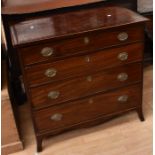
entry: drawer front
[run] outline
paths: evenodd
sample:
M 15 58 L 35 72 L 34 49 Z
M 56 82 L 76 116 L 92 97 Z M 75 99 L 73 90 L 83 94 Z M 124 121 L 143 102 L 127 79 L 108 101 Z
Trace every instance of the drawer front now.
M 33 46 L 25 48 L 22 48 L 18 51 L 21 55 L 24 65 L 29 65 L 48 60 L 53 60 L 53 61 L 60 58 L 64 58 L 64 57 L 81 53 L 88 51 L 94 51 L 107 47 L 113 46 L 115 45 L 128 43 L 136 41 L 143 41 L 144 35 L 143 30 L 144 29 L 138 26 L 134 26 L 132 27 L 122 27 L 118 29 L 105 31 L 97 32 L 92 32 L 88 34 L 83 34 L 78 37 L 62 40 L 55 42 L 47 43 L 42 45 Z
M 99 117 L 109 114 L 117 113 L 137 107 L 141 102 L 142 93 L 140 84 L 132 86 L 123 88 L 116 91 L 111 91 L 113 92 L 93 96 L 91 97 L 61 105 L 59 106 L 53 106 L 53 107 L 38 111 L 34 112 L 34 118 L 38 131 L 41 132 L 48 130 L 53 130 L 70 126 L 90 120 Z
M 139 63 L 135 64 L 132 64 L 117 68 L 114 68 L 101 72 L 87 76 L 71 79 L 66 80 L 53 83 L 39 87 L 33 88 L 30 89 L 31 101 L 34 108 L 39 108 L 64 102 L 71 100 L 77 99 L 85 96 L 92 95 L 92 94 L 100 92 L 119 87 L 124 86 L 128 84 L 142 80 L 142 65 Z
M 98 71 L 118 65 L 122 65 L 133 62 L 142 60 L 143 50 L 143 43 L 136 43 L 138 44 L 133 44 L 121 47 L 104 50 L 94 53 L 76 57 L 70 58 L 67 59 L 54 62 L 45 64 L 40 64 L 29 67 L 25 70 L 26 72 L 27 80 L 29 85 L 31 86 L 35 86 L 40 84 L 47 83 L 60 80 L 65 79 L 72 77 L 84 76 L 88 74 L 92 74 L 94 72 Z

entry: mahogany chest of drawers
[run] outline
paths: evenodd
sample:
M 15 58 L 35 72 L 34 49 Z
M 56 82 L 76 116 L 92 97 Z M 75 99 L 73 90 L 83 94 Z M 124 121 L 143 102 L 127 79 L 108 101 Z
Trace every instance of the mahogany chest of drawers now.
M 132 110 L 136 110 L 140 118 L 143 122 L 142 105 L 143 66 L 144 34 L 144 29 L 147 19 L 127 9 L 118 7 L 99 7 L 95 8 L 85 9 L 55 14 L 47 14 L 43 16 L 38 16 L 21 19 L 10 23 L 10 29 L 13 49 L 18 53 L 26 91 L 31 108 L 37 143 L 37 150 L 42 151 L 42 139 L 49 135 L 53 135 L 58 134 L 67 130 L 94 125 L 103 122 L 108 119 Z

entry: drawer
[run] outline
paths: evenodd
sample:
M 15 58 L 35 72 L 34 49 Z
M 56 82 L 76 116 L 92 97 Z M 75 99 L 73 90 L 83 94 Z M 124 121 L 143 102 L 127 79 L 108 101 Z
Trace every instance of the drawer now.
M 37 129 L 39 132 L 43 132 L 49 130 L 53 130 L 67 127 L 77 125 L 75 124 L 83 123 L 86 121 L 96 118 L 108 115 L 108 114 L 112 115 L 118 113 L 138 107 L 141 103 L 141 99 L 142 95 L 141 86 L 140 84 L 119 89 L 111 92 L 93 96 L 91 97 L 76 101 L 65 104 L 62 104 L 58 106 L 54 106 L 46 109 L 34 112 L 34 119 Z
M 65 79 L 72 77 L 85 76 L 94 72 L 103 70 L 104 69 L 119 65 L 123 65 L 129 63 L 137 61 L 141 61 L 143 56 L 143 43 L 139 43 L 135 44 L 132 44 L 120 47 L 107 49 L 106 50 L 102 50 L 98 52 L 80 56 L 70 58 L 63 60 L 53 62 L 44 64 L 40 64 L 29 67 L 27 67 L 25 71 L 28 83 L 30 86 L 34 86 L 42 84 L 60 80 Z
M 33 108 L 39 108 L 64 102 L 71 100 L 73 100 L 90 95 L 100 92 L 123 86 L 125 86 L 134 82 L 137 82 L 142 80 L 142 66 L 139 62 L 134 64 L 126 65 L 122 67 L 114 68 L 86 76 L 60 81 L 42 86 L 33 88 L 30 89 L 31 100 Z
M 19 49 L 19 53 L 21 56 L 22 61 L 24 65 L 29 65 L 49 60 L 52 61 L 69 56 L 77 54 L 91 51 L 95 51 L 107 47 L 114 46 L 119 44 L 123 44 L 138 41 L 143 41 L 144 38 L 143 27 L 135 26 L 129 27 L 125 26 L 125 27 L 116 28 L 115 30 L 111 29 L 104 31 L 96 31 L 89 33 L 78 35 L 78 37 L 71 38 L 67 38 L 63 40 L 58 41 L 54 41 L 47 43 L 39 44 L 39 45 L 22 48 Z

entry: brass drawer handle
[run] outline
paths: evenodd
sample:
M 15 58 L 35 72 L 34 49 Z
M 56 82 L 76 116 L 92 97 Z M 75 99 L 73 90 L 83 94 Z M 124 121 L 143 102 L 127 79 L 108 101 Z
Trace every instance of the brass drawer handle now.
M 85 44 L 89 44 L 90 40 L 88 37 L 84 37 L 84 42 Z
M 62 114 L 58 113 L 55 114 L 50 117 L 50 119 L 53 121 L 61 121 L 63 116 Z
M 121 41 L 126 41 L 128 38 L 128 34 L 126 32 L 122 32 L 118 34 L 118 40 Z
M 127 102 L 129 97 L 127 96 L 129 95 L 121 95 L 123 96 L 119 96 L 118 99 L 119 102 Z
M 48 98 L 53 99 L 57 99 L 59 97 L 60 93 L 59 91 L 52 91 L 48 93 Z
M 49 68 L 51 69 L 47 69 L 45 72 L 45 76 L 50 77 L 50 78 L 56 76 L 57 72 L 58 71 L 54 68 Z
M 120 73 L 117 77 L 118 80 L 121 81 L 126 81 L 128 78 L 128 74 L 126 73 Z
M 54 51 L 54 49 L 49 47 L 46 47 L 41 50 L 41 55 L 45 57 L 48 57 L 52 55 Z
M 128 59 L 128 53 L 127 52 L 123 52 L 119 54 L 118 57 L 119 60 L 124 61 Z

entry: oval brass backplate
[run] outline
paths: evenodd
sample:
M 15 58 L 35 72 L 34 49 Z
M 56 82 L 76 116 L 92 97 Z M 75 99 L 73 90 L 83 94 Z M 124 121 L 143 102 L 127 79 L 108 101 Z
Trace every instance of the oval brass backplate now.
M 126 73 L 120 73 L 117 77 L 118 80 L 121 81 L 126 81 L 128 78 L 128 74 Z
M 126 32 L 122 32 L 118 34 L 118 40 L 121 41 L 126 41 L 128 38 L 128 34 Z
M 127 102 L 128 100 L 128 95 L 121 95 L 123 96 L 119 96 L 118 99 L 119 102 Z
M 51 120 L 56 121 L 61 121 L 63 116 L 62 114 L 58 113 L 55 114 L 50 117 Z
M 45 72 L 45 76 L 49 77 L 50 78 L 56 76 L 57 72 L 58 71 L 54 68 L 49 68 L 51 69 L 47 69 Z
M 54 51 L 54 49 L 49 47 L 46 47 L 41 50 L 41 55 L 45 57 L 48 57 L 52 55 Z
M 48 98 L 53 99 L 57 99 L 59 97 L 60 93 L 59 91 L 52 91 L 48 93 Z
M 128 53 L 127 52 L 123 52 L 119 54 L 118 57 L 119 60 L 124 61 L 128 59 Z

